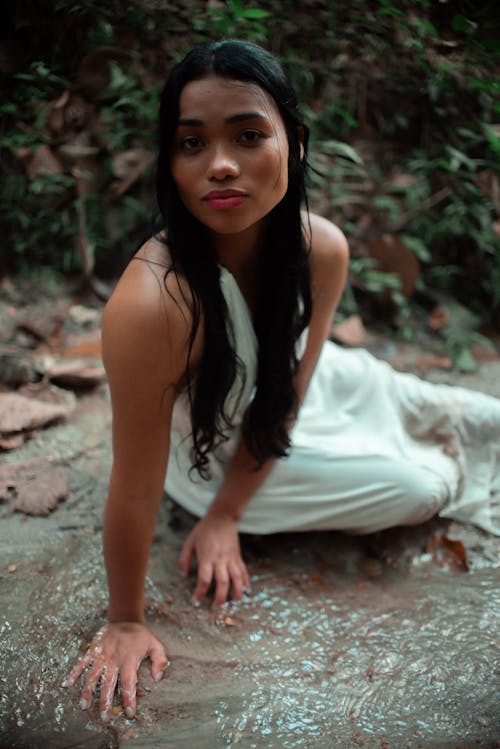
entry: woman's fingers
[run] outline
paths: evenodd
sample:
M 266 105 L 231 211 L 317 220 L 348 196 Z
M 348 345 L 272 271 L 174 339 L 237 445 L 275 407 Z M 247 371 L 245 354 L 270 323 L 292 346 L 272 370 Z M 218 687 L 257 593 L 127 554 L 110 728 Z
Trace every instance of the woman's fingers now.
M 94 691 L 99 682 L 105 668 L 105 664 L 100 660 L 93 664 L 93 665 L 87 673 L 84 686 L 82 690 L 80 705 L 83 709 L 87 709 L 91 704 Z
M 201 601 L 207 593 L 212 581 L 214 572 L 214 567 L 212 563 L 208 562 L 200 563 L 199 569 L 198 567 L 197 584 L 193 595 L 194 601 Z
M 115 667 L 107 668 L 105 667 L 102 673 L 100 699 L 100 714 L 103 721 L 109 721 L 111 717 L 111 708 L 116 687 L 119 670 Z
M 232 591 L 232 596 L 234 600 L 241 600 L 245 592 L 250 590 L 251 584 L 249 574 L 243 562 L 222 562 L 217 564 L 207 563 L 202 563 L 198 570 L 197 584 L 193 596 L 194 601 L 201 601 L 207 594 L 213 579 L 215 583 L 214 606 L 220 606 L 228 600 L 230 587 Z
M 195 543 L 190 534 L 187 538 L 184 543 L 179 557 L 178 564 L 181 571 L 187 576 L 189 573 L 191 561 L 192 556 L 195 549 Z
M 244 562 L 242 562 L 243 566 L 243 574 L 244 588 L 244 592 L 250 592 L 251 588 L 251 581 L 250 576 L 248 572 L 248 570 Z
M 155 681 L 160 681 L 162 678 L 168 666 L 168 660 L 164 649 L 160 642 L 154 639 L 148 652 L 148 654 L 151 660 L 151 670 L 152 676 Z
M 214 598 L 214 606 L 220 606 L 227 601 L 230 584 L 230 577 L 227 563 L 221 563 L 216 566 L 215 573 L 216 588 Z
M 245 586 L 246 588 L 244 575 L 241 566 L 236 563 L 229 563 L 229 571 L 231 579 L 232 593 L 232 598 L 235 600 L 241 600 L 244 590 Z
M 92 659 L 88 652 L 86 655 L 82 657 L 66 677 L 61 685 L 65 688 L 69 688 L 73 686 L 77 678 L 81 675 L 92 660 Z
M 121 682 L 121 687 L 122 703 L 127 717 L 134 717 L 136 710 L 137 671 L 140 664 L 127 664 L 122 670 L 120 678 Z

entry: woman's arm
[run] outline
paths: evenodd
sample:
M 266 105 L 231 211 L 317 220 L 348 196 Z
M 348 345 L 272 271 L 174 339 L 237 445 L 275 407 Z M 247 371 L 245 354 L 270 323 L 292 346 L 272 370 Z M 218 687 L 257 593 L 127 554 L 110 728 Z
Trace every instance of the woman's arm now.
M 197 584 L 194 593 L 194 600 L 200 600 L 206 595 L 211 584 L 215 582 L 214 605 L 220 605 L 226 601 L 231 586 L 234 600 L 240 599 L 244 590 L 250 583 L 248 572 L 241 556 L 236 524 L 254 493 L 272 470 L 277 459 L 269 459 L 256 471 L 256 459 L 251 455 L 242 440 L 238 447 L 220 488 L 206 515 L 195 527 L 186 540 L 179 561 L 180 569 L 187 575 L 193 554 L 198 558 Z M 295 378 L 295 384 L 299 406 L 303 401 L 323 344 L 330 332 L 333 318 L 341 296 L 348 270 L 348 244 L 342 232 L 332 223 L 311 213 L 311 244 L 310 267 L 313 307 L 306 347 Z M 290 420 L 291 426 L 297 414 L 292 414 Z
M 163 647 L 144 625 L 144 583 L 158 506 L 162 496 L 168 456 L 172 409 L 185 366 L 189 328 L 189 313 L 183 306 L 175 276 L 169 277 L 171 296 L 162 285 L 161 272 L 140 261 L 134 261 L 126 271 L 106 308 L 103 319 L 103 355 L 111 392 L 113 420 L 113 464 L 104 521 L 103 540 L 109 591 L 108 626 L 96 636 L 88 651 L 68 677 L 68 687 L 88 666 L 82 696 L 82 707 L 90 706 L 94 689 L 99 682 L 101 689 L 100 705 L 103 719 L 108 718 L 118 676 L 120 676 L 123 703 L 128 715 L 135 714 L 135 696 L 138 666 L 145 657 L 151 657 L 153 678 L 160 677 L 167 663 Z

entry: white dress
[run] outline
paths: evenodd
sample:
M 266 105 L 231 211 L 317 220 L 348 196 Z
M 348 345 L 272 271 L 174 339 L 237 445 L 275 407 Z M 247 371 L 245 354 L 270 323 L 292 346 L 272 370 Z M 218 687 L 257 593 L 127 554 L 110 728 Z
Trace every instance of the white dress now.
M 291 435 L 292 445 L 288 458 L 280 459 L 250 501 L 238 525 L 240 531 L 261 534 L 278 532 L 335 529 L 358 533 L 367 533 L 398 525 L 410 525 L 422 522 L 435 514 L 471 523 L 500 536 L 500 400 L 464 388 L 429 384 L 412 375 L 400 373 L 362 349 L 346 349 L 326 341 Z M 230 315 L 232 343 L 245 367 L 245 382 L 236 381 L 228 400 L 234 426 L 229 439 L 210 458 L 211 480 L 203 480 L 191 467 L 191 426 L 187 398 L 180 394 L 174 407 L 166 491 L 177 503 L 202 518 L 216 494 L 240 437 L 241 420 L 254 388 L 257 359 L 257 344 L 248 307 L 233 276 L 222 266 L 220 282 Z

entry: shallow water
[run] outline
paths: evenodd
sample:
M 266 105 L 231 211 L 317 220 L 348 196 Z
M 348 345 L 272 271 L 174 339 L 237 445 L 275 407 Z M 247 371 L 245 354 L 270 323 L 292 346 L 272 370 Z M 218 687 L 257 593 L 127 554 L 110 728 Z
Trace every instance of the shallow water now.
M 101 408 L 83 425 L 50 430 L 50 450 L 64 450 L 72 489 L 70 499 L 48 518 L 3 517 L 0 526 L 0 749 L 140 747 L 213 748 L 221 747 L 323 749 L 364 746 L 369 749 L 463 749 L 500 747 L 500 714 L 498 710 L 498 626 L 500 610 L 498 542 L 479 531 L 439 521 L 417 529 L 396 530 L 360 540 L 329 532 L 244 539 L 244 551 L 252 578 L 252 595 L 219 611 L 190 605 L 193 580 L 184 580 L 177 572 L 177 556 L 191 520 L 163 506 L 152 554 L 147 589 L 149 622 L 166 646 L 171 662 L 168 678 L 154 685 L 146 663 L 142 665 L 138 718 L 132 721 L 118 713 L 108 728 L 99 723 L 97 707 L 86 713 L 78 708 L 78 689 L 62 690 L 60 683 L 77 658 L 82 641 L 88 640 L 103 622 L 106 594 L 100 551 L 100 518 L 109 467 L 109 456 L 100 437 L 107 428 L 107 412 Z M 426 552 L 426 539 L 437 529 L 463 541 L 469 555 L 469 573 L 441 566 Z M 43 436 L 17 455 L 44 452 Z M 68 440 L 80 444 L 72 459 Z

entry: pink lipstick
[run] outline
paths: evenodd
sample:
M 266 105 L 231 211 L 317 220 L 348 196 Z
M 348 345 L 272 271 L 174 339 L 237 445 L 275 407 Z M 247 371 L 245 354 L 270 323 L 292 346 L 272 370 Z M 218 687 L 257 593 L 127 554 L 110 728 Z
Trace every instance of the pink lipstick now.
M 216 209 L 227 209 L 239 206 L 245 199 L 247 195 L 241 191 L 233 190 L 213 190 L 203 197 L 203 201 L 207 202 L 212 207 Z

